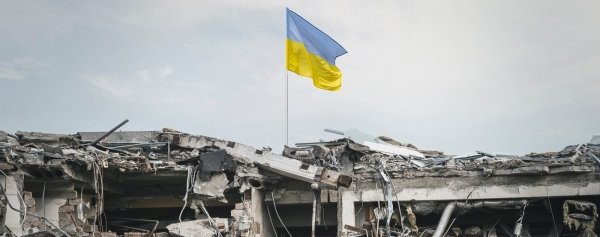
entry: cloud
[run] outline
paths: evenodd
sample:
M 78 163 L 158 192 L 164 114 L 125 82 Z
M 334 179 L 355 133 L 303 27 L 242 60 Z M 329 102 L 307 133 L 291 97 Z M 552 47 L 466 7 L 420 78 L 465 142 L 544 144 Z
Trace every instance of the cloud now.
M 153 69 L 146 69 L 139 71 L 135 73 L 139 79 L 145 82 L 149 83 L 155 81 L 162 80 L 170 76 L 174 72 L 171 66 L 167 65 L 166 65 Z
M 164 65 L 156 68 L 149 68 L 140 70 L 133 72 L 128 75 L 87 75 L 82 77 L 98 90 L 96 91 L 115 100 L 129 102 L 134 102 L 149 99 L 145 98 L 152 95 L 156 90 L 160 90 L 162 85 L 168 84 L 167 78 L 175 71 L 168 65 Z
M 28 58 L 17 58 L 10 61 L 0 61 L 0 79 L 17 80 L 25 80 L 29 76 L 36 75 L 40 75 L 48 73 L 46 64 L 40 61 L 34 59 Z
M 132 100 L 133 96 L 132 91 L 128 90 L 127 86 L 122 86 L 123 84 L 118 85 L 117 81 L 123 80 L 121 78 L 106 76 L 92 76 L 88 78 L 89 82 L 98 89 L 102 93 L 114 99 L 119 100 Z
M 25 79 L 25 75 L 22 73 L 9 66 L 7 66 L 0 64 L 0 78 L 12 80 L 21 80 Z
M 510 1 L 496 2 L 465 0 L 450 3 L 385 0 L 376 2 L 336 0 L 318 2 L 319 8 L 300 0 L 280 1 L 263 0 L 253 1 L 227 0 L 213 2 L 186 0 L 174 2 L 148 0 L 122 4 L 119 0 L 89 3 L 69 2 L 64 3 L 15 1 L 0 10 L 0 49 L 9 60 L 23 52 L 36 52 L 32 57 L 54 59 L 52 65 L 66 70 L 48 76 L 47 87 L 31 82 L 49 93 L 61 90 L 93 92 L 93 96 L 82 95 L 92 102 L 101 99 L 102 110 L 111 110 L 117 104 L 130 113 L 151 115 L 153 119 L 147 124 L 156 124 L 158 120 L 177 121 L 172 114 L 183 120 L 179 126 L 200 130 L 210 127 L 215 136 L 225 134 L 235 139 L 239 137 L 256 144 L 281 147 L 285 102 L 284 39 L 285 7 L 291 8 L 340 42 L 350 52 L 336 61 L 345 75 L 341 92 L 330 93 L 314 89 L 309 79 L 289 73 L 290 141 L 310 141 L 320 139 L 324 127 L 343 129 L 355 127 L 373 134 L 383 134 L 424 147 L 460 153 L 476 149 L 523 152 L 533 150 L 557 149 L 597 130 L 599 100 L 595 99 L 599 90 L 600 36 L 598 1 Z M 34 75 L 26 59 L 0 61 L 0 79 L 25 80 Z M 83 74 L 84 82 L 71 80 L 70 76 Z
M 164 107 L 179 108 L 183 105 L 196 106 L 206 105 L 207 100 L 202 100 L 197 96 L 197 92 L 205 90 L 210 90 L 209 87 L 198 82 L 189 82 L 172 77 L 175 71 L 170 65 L 166 64 L 157 67 L 138 70 L 125 74 L 85 75 L 81 77 L 90 84 L 93 91 L 122 104 L 134 104 L 149 107 Z

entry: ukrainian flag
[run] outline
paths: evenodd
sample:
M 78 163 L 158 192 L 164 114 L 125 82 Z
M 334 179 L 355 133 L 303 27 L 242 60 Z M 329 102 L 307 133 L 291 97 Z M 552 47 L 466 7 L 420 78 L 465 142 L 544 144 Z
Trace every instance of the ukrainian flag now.
M 335 65 L 335 59 L 348 52 L 343 47 L 330 37 L 297 14 L 287 8 L 287 26 L 286 59 L 287 69 L 299 75 L 312 78 L 315 87 L 332 91 L 338 91 L 341 87 L 341 81 L 342 73 Z

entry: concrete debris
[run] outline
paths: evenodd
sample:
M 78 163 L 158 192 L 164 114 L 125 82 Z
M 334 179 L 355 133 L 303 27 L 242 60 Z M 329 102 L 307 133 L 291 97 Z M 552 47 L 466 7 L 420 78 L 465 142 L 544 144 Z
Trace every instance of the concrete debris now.
M 596 204 L 590 202 L 574 200 L 566 200 L 563 205 L 563 220 L 564 224 L 573 229 L 577 230 L 581 229 L 586 230 L 594 230 L 595 226 L 598 216 L 597 208 Z
M 201 155 L 198 160 L 198 166 L 199 178 L 204 181 L 210 181 L 213 173 L 231 173 L 235 172 L 235 162 L 232 157 L 228 156 L 224 150 L 219 150 L 212 152 L 208 152 Z
M 416 216 L 409 204 L 405 208 L 407 216 L 408 221 L 410 225 L 410 231 L 414 233 L 415 233 L 419 230 L 418 229 Z M 400 221 L 402 221 L 401 219 Z
M 352 128 L 344 132 L 330 129 L 325 130 L 344 137 L 337 140 L 299 143 L 294 147 L 285 146 L 280 156 L 268 148 L 259 149 L 235 142 L 168 129 L 157 131 L 117 131 L 128 119 L 107 132 L 81 132 L 69 135 L 32 132 L 0 133 L 0 236 L 82 236 L 115 237 L 217 236 L 242 237 L 305 236 L 413 236 L 596 236 L 597 206 L 600 199 L 600 147 L 595 136 L 589 143 L 568 146 L 559 151 L 513 155 L 498 154 L 482 151 L 456 156 L 433 150 L 428 150 L 384 136 L 374 136 Z
M 467 237 L 483 237 L 483 230 L 478 226 L 473 226 L 466 228 L 464 232 L 464 236 Z
M 392 138 L 385 136 L 380 136 L 377 138 L 383 141 L 392 145 L 398 146 L 411 148 L 415 150 L 417 150 L 419 149 L 415 146 L 409 143 L 402 143 L 398 141 L 397 141 Z
M 380 138 L 375 137 L 367 134 L 356 129 L 351 129 L 345 132 L 343 132 L 331 129 L 325 129 L 325 131 L 344 136 L 356 143 L 366 146 L 370 149 L 374 151 L 390 154 L 408 156 L 413 156 L 417 157 L 424 158 L 424 155 L 420 152 L 415 149 L 413 145 L 406 145 L 384 136 Z
M 207 220 L 192 220 L 194 221 L 189 221 L 178 223 L 171 224 L 166 227 L 170 234 L 174 236 L 185 237 L 217 237 L 217 230 L 212 227 Z
M 415 214 L 420 215 L 428 215 L 432 213 L 437 209 L 438 205 L 438 203 L 429 201 L 423 201 L 419 202 L 416 202 L 411 204 L 411 208 Z

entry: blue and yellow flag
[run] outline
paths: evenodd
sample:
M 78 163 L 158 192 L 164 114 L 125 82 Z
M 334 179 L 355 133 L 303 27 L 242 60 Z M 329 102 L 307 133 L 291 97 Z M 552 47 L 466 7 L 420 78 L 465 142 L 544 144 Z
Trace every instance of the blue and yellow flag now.
M 343 47 L 330 37 L 297 14 L 287 8 L 287 34 L 286 51 L 287 55 L 286 59 L 287 69 L 299 75 L 312 78 L 315 87 L 332 91 L 338 91 L 341 87 L 341 81 L 342 73 L 335 65 L 335 59 L 348 52 Z

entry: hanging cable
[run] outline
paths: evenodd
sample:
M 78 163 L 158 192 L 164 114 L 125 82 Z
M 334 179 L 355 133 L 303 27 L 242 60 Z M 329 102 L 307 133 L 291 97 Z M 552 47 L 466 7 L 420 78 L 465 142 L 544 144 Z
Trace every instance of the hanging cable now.
M 392 192 L 395 193 L 396 200 L 397 202 L 400 219 L 401 227 L 403 231 L 403 233 L 405 232 L 407 228 L 404 224 L 404 220 L 405 218 L 403 214 L 402 215 L 401 204 L 398 197 L 399 192 L 397 192 L 393 184 L 393 182 L 390 182 L 391 188 L 392 188 Z M 387 177 L 392 177 L 386 170 L 383 171 L 389 176 Z
M 364 203 L 362 198 L 363 192 L 362 188 L 360 191 L 359 189 L 359 194 L 361 205 L 359 209 L 358 210 L 357 212 L 356 210 L 355 217 L 355 218 L 358 217 L 358 216 L 360 213 L 363 207 Z
M 94 224 L 98 223 L 98 229 L 101 231 L 106 230 L 104 224 L 105 223 L 104 218 L 106 218 L 103 211 L 104 205 L 104 193 L 103 176 L 103 172 L 101 167 L 102 163 L 101 157 L 97 154 L 96 150 L 92 148 L 91 153 L 94 155 L 95 159 L 92 163 L 93 177 L 93 186 L 96 197 L 96 214 L 94 217 Z
M 45 181 L 44 180 L 42 195 L 42 202 L 43 214 L 45 218 L 46 216 L 45 200 L 45 196 L 46 186 L 47 182 Z
M 522 231 L 523 222 L 525 214 L 525 211 L 528 204 L 528 202 L 525 202 L 524 207 L 523 205 L 522 213 L 519 219 L 516 220 L 514 231 L 513 231 L 515 236 L 520 236 Z
M 25 212 L 15 208 L 10 202 L 7 195 L 4 191 L 4 186 L 0 185 L 0 194 L 4 195 L 7 200 L 7 203 L 8 205 L 11 209 L 24 215 L 27 215 L 42 219 L 47 223 L 55 228 L 59 231 L 63 233 L 65 236 L 70 237 L 71 237 L 68 233 L 61 229 L 53 223 L 46 218 L 45 217 L 30 213 Z M 5 176 L 7 176 L 5 173 L 0 170 Z M 8 229 L 11 232 L 7 227 L 4 228 Z
M 276 205 L 275 199 L 273 194 L 275 190 L 274 190 L 271 192 L 272 200 L 275 212 L 284 229 L 285 229 L 289 236 L 292 237 L 291 233 L 289 231 L 283 222 L 278 212 Z
M 190 167 L 189 166 L 187 170 L 186 183 L 185 194 L 183 198 L 184 204 L 181 210 L 178 218 L 180 223 L 182 222 L 182 220 L 181 218 L 185 208 L 186 209 L 189 190 L 191 175 L 192 168 Z
M 0 171 L 6 178 L 8 180 L 14 185 L 16 191 L 18 196 L 22 203 L 24 209 L 23 213 L 24 213 L 23 217 L 21 221 L 21 228 L 22 230 L 25 222 L 25 219 L 27 215 L 27 207 L 21 194 L 19 190 L 19 188 L 15 181 L 11 180 L 7 174 L 1 170 Z M 8 198 L 7 196 L 7 200 L 8 202 Z M 14 180 L 14 177 L 13 178 Z
M 264 201 L 266 207 L 267 213 L 269 217 L 270 222 L 274 232 L 275 236 L 276 237 L 278 237 L 276 229 L 273 223 L 269 208 L 268 207 L 266 201 Z
M 311 237 L 315 237 L 316 231 L 316 227 L 317 209 L 317 198 L 316 191 L 314 191 L 315 195 L 314 196 L 312 209 L 312 213 L 311 230 Z
M 203 201 L 199 201 L 200 207 L 201 209 L 207 217 L 209 222 L 215 229 L 217 233 L 218 237 L 222 237 L 221 232 L 220 234 L 219 228 L 211 217 L 206 209 Z
M 517 221 L 518 223 L 522 223 L 524 219 L 525 212 L 527 205 L 527 203 L 525 203 L 524 207 L 523 205 L 522 213 L 520 217 Z
M 488 231 L 486 236 L 490 236 L 490 234 L 492 231 L 493 230 L 494 230 L 497 224 L 501 221 L 502 217 L 500 217 L 489 230 L 490 231 Z
M 559 235 L 557 227 L 555 220 L 554 213 L 553 215 L 552 205 L 550 199 L 547 184 L 545 187 L 546 191 L 548 204 L 550 209 L 554 229 L 557 236 Z

